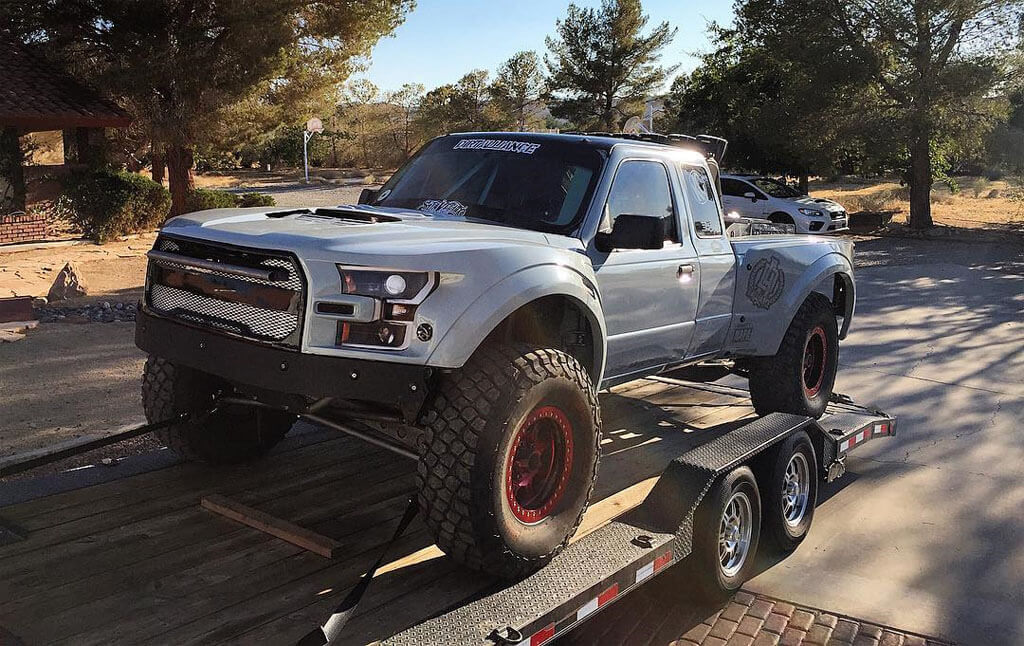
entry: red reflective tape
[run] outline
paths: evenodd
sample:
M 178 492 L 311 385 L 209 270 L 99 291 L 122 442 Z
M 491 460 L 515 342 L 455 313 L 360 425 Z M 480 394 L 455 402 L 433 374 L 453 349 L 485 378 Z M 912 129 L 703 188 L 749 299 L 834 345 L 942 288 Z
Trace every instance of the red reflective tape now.
M 555 633 L 555 625 L 552 623 L 532 635 L 530 639 L 530 646 L 539 646 L 552 638 Z
M 660 570 L 672 562 L 672 552 L 668 551 L 663 554 L 655 559 L 654 564 L 654 571 L 656 572 Z
M 599 607 L 604 605 L 619 593 L 619 586 L 617 582 L 599 594 L 597 599 Z

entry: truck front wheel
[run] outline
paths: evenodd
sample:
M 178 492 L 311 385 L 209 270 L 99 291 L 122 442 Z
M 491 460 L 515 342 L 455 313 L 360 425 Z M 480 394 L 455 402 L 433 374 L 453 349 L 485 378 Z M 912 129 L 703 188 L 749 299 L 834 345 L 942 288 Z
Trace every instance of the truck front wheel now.
M 235 405 L 221 408 L 203 418 L 172 425 L 156 431 L 157 437 L 183 459 L 219 464 L 244 462 L 260 457 L 284 438 L 296 419 L 294 415 L 282 411 Z M 232 391 L 230 385 L 211 375 L 166 360 L 160 357 L 150 356 L 145 363 L 142 386 L 142 393 L 145 416 L 150 423 L 166 420 L 182 413 L 201 412 L 211 405 L 218 394 Z
M 838 365 L 838 326 L 828 298 L 813 292 L 801 306 L 792 321 L 776 354 L 771 357 L 758 358 L 751 362 L 749 372 L 749 384 L 752 402 L 757 414 L 764 415 L 773 412 L 784 412 L 818 418 L 823 414 L 832 392 Z
M 482 346 L 464 367 L 445 376 L 424 418 L 424 433 L 418 470 L 419 502 L 440 549 L 467 566 L 506 578 L 518 578 L 541 567 L 562 550 L 579 525 L 590 498 L 596 477 L 600 442 L 600 418 L 596 392 L 585 370 L 575 358 L 561 350 L 490 344 Z

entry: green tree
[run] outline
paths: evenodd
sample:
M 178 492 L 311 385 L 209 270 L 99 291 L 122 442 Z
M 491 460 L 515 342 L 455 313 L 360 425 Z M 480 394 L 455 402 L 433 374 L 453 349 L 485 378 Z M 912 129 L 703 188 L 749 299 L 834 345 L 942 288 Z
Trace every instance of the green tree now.
M 415 116 L 423 97 L 424 91 L 424 85 L 416 83 L 408 83 L 386 96 L 386 102 L 389 107 L 390 123 L 390 128 L 396 148 L 402 151 L 402 161 L 409 157 L 416 144 L 414 124 Z
M 381 37 L 390 33 L 400 24 L 414 0 L 334 0 L 330 1 L 270 0 L 264 2 L 163 0 L 48 0 L 43 7 L 35 0 L 7 0 L 0 5 L 0 27 L 118 98 L 142 121 L 165 152 L 173 204 L 171 214 L 181 213 L 192 182 L 191 171 L 195 146 L 207 142 L 224 123 L 223 116 L 241 101 L 268 102 L 285 90 L 300 93 L 311 86 L 335 88 Z
M 666 22 L 659 24 L 646 35 L 642 35 L 649 19 L 643 12 L 640 0 L 603 0 L 600 9 L 582 8 L 570 3 L 565 19 L 556 22 L 556 36 L 545 39 L 549 51 L 544 60 L 551 73 L 547 81 L 551 92 L 550 103 L 553 114 L 571 121 L 579 128 L 596 128 L 607 131 L 617 130 L 622 119 L 638 112 L 644 100 L 659 90 L 674 67 L 666 68 L 657 65 L 661 51 L 674 37 L 677 31 Z
M 910 184 L 910 227 L 926 228 L 931 226 L 930 190 L 935 177 L 941 176 L 951 152 L 975 146 L 1005 113 L 1005 105 L 990 96 L 1005 75 L 1008 46 L 1015 41 L 1010 35 L 1019 23 L 1020 0 L 740 0 L 736 10 L 748 38 L 772 50 L 774 56 L 826 73 L 835 67 L 852 66 L 866 74 L 871 88 L 864 94 L 875 99 L 858 106 L 862 120 L 876 127 L 874 134 L 864 129 L 868 141 L 888 146 L 904 160 L 904 176 Z
M 545 84 L 540 59 L 534 51 L 519 51 L 498 67 L 497 76 L 491 88 L 491 93 L 499 109 L 510 116 L 514 121 L 517 130 L 522 131 L 526 129 L 531 107 L 538 101 L 544 90 Z

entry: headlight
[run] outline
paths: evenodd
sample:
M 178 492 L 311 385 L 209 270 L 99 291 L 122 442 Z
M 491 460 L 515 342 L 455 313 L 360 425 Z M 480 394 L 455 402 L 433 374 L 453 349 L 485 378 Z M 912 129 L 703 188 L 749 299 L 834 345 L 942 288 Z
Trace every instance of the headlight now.
M 430 281 L 430 274 L 426 272 L 412 272 L 354 268 L 339 265 L 338 269 L 343 283 L 343 289 L 345 293 L 399 301 L 415 300 L 427 286 Z
M 812 217 L 823 217 L 823 213 L 817 209 L 805 208 L 799 208 L 798 211 L 802 214 Z

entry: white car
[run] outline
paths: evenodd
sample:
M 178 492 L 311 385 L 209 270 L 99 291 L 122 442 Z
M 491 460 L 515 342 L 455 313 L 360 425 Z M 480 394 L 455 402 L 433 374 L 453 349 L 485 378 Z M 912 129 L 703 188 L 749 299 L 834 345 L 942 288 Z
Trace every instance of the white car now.
M 723 198 L 723 210 L 728 221 L 728 217 L 764 218 L 776 223 L 794 225 L 796 233 L 831 233 L 848 230 L 848 214 L 841 205 L 831 200 L 803 195 L 792 187 L 768 177 L 749 175 L 723 175 L 721 179 Z

